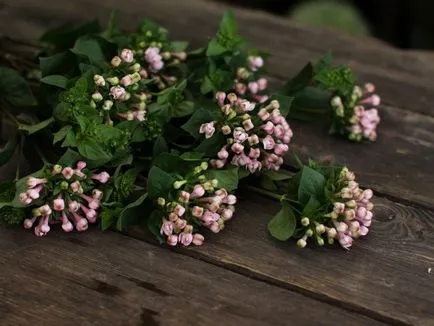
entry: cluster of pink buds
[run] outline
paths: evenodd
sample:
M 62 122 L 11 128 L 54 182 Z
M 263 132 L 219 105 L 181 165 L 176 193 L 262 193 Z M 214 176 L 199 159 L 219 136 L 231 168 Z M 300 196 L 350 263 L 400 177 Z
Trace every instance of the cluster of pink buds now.
M 119 56 L 115 56 L 111 61 L 112 68 L 105 75 L 94 75 L 94 81 L 96 89 L 92 96 L 91 106 L 100 109 L 105 118 L 107 124 L 113 124 L 112 118 L 117 118 L 123 120 L 133 120 L 142 121 L 146 120 L 147 111 L 146 108 L 151 96 L 150 92 L 147 90 L 146 83 L 147 73 L 135 59 L 133 51 L 129 49 L 123 49 Z M 117 103 L 122 103 L 122 106 L 118 106 Z
M 331 101 L 331 104 L 335 118 L 339 122 L 341 129 L 342 127 L 341 133 L 347 135 L 350 140 L 359 141 L 366 140 L 375 141 L 377 137 L 377 126 L 380 122 L 380 118 L 376 107 L 380 104 L 380 97 L 375 93 L 375 85 L 368 83 L 362 88 L 356 85 L 349 96 L 334 96 Z
M 353 240 L 358 238 L 367 234 L 372 221 L 374 205 L 371 200 L 374 192 L 370 189 L 363 190 L 359 188 L 359 184 L 355 181 L 355 175 L 345 167 L 341 171 L 335 185 L 336 193 L 335 193 L 331 211 L 324 215 L 328 222 L 320 223 L 310 221 L 308 217 L 303 217 L 300 222 L 307 230 L 302 238 L 298 240 L 297 244 L 300 248 L 306 246 L 306 241 L 308 237 L 315 236 L 318 244 L 323 245 L 324 241 L 322 237 L 326 236 L 329 244 L 333 244 L 336 239 L 343 248 L 348 249 L 352 246 Z
M 210 160 L 210 164 L 215 168 L 222 168 L 229 163 L 237 166 L 244 167 L 253 173 L 262 169 L 273 170 L 278 170 L 283 163 L 283 156 L 288 151 L 290 142 L 293 134 L 291 129 L 285 118 L 281 113 L 279 109 L 279 102 L 274 100 L 269 104 L 262 107 L 257 114 L 250 114 L 255 108 L 255 104 L 243 99 L 239 99 L 234 93 L 226 94 L 222 92 L 217 92 L 216 97 L 223 118 L 219 121 L 214 121 L 201 125 L 199 132 L 205 134 L 206 139 L 212 137 L 217 129 L 226 137 L 226 144 L 223 145 L 217 154 L 218 158 Z
M 46 177 L 42 178 L 29 177 L 27 180 L 27 191 L 20 193 L 20 201 L 27 206 L 36 206 L 32 211 L 32 217 L 24 220 L 24 227 L 28 229 L 32 228 L 39 218 L 39 220 L 34 229 L 35 236 L 45 236 L 50 230 L 50 224 L 62 223 L 62 228 L 65 232 L 69 232 L 73 231 L 74 227 L 79 231 L 85 231 L 88 227 L 88 223 L 95 223 L 97 218 L 101 200 L 103 193 L 94 187 L 94 182 L 97 181 L 103 184 L 108 182 L 110 177 L 107 172 L 103 172 L 95 174 L 86 169 L 86 163 L 80 160 L 76 165 L 76 169 L 69 167 L 63 167 L 59 165 L 54 165 L 51 171 L 46 171 Z
M 229 193 L 223 188 L 218 188 L 218 181 L 214 179 L 209 181 L 203 173 L 208 168 L 208 164 L 204 161 L 201 165 L 195 168 L 193 173 L 182 180 L 175 181 L 173 185 L 173 193 L 175 200 L 170 201 L 166 198 L 159 197 L 157 201 L 160 208 L 164 213 L 160 231 L 161 235 L 167 238 L 167 243 L 172 246 L 179 244 L 186 246 L 191 244 L 198 245 L 202 245 L 204 241 L 204 236 L 194 231 L 200 226 L 204 227 L 215 233 L 219 232 L 225 227 L 225 222 L 231 219 L 235 210 L 234 206 L 237 200 L 235 196 Z
M 267 79 L 258 77 L 256 72 L 262 67 L 264 63 L 262 57 L 258 56 L 249 56 L 247 59 L 247 64 L 248 68 L 243 67 L 239 67 L 237 70 L 236 77 L 234 87 L 236 93 L 240 96 L 242 96 L 247 99 L 254 103 L 263 103 L 267 101 L 269 97 L 264 93 L 268 86 L 268 82 Z

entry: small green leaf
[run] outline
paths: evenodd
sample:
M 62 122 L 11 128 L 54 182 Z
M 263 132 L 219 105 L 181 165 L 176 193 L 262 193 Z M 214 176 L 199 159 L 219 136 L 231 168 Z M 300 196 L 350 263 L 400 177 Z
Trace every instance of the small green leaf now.
M 140 217 L 140 211 L 141 211 L 140 207 L 143 203 L 149 194 L 145 193 L 142 195 L 133 202 L 129 204 L 120 212 L 118 220 L 116 226 L 118 230 L 122 230 L 126 227 L 130 225 L 135 224 L 134 222 Z
M 70 71 L 76 63 L 75 56 L 69 51 L 65 51 L 46 57 L 39 57 L 39 64 L 41 71 L 41 75 L 45 77 L 46 76 L 63 73 L 66 73 Z
M 302 212 L 303 216 L 306 216 L 310 218 L 314 215 L 321 206 L 321 203 L 313 196 L 311 196 L 308 201 L 306 205 L 304 207 Z
M 206 156 L 211 157 L 215 157 L 218 152 L 222 147 L 222 146 L 226 144 L 226 138 L 221 132 L 217 132 L 219 133 L 214 134 L 211 138 L 205 139 L 195 148 L 195 151 L 199 152 L 203 152 Z
M 312 83 L 314 76 L 314 72 L 312 63 L 308 63 L 297 75 L 286 83 L 283 87 L 279 93 L 289 96 L 294 94 L 298 92 L 308 86 Z
M 332 60 L 332 55 L 331 51 L 328 51 L 327 53 L 314 64 L 314 71 L 316 75 L 325 69 L 331 66 Z
M 65 125 L 67 126 L 62 127 L 59 131 L 53 134 L 53 144 L 55 144 L 60 141 L 64 139 L 70 130 L 71 130 L 72 126 L 69 125 Z
M 171 176 L 171 175 L 160 168 L 154 165 L 149 172 L 147 186 L 148 193 L 151 198 L 163 197 L 167 197 L 171 189 L 172 189 L 175 178 Z
M 15 152 L 16 149 L 18 144 L 18 134 L 16 134 L 11 137 L 6 143 L 3 148 L 0 149 L 0 166 L 1 166 L 9 162 Z
M 75 42 L 74 47 L 70 50 L 77 55 L 85 57 L 89 60 L 91 64 L 99 65 L 105 62 L 105 55 L 103 51 L 102 47 L 99 41 L 95 37 L 89 36 L 82 36 Z
M 157 239 L 160 243 L 164 243 L 164 239 L 161 234 L 160 231 L 162 223 L 163 216 L 163 212 L 159 210 L 153 210 L 149 217 L 147 221 L 147 225 L 149 230 Z
M 68 78 L 64 76 L 60 75 L 51 75 L 41 78 L 41 82 L 48 85 L 54 86 L 59 88 L 66 89 L 67 87 L 68 82 Z
M 19 124 L 18 129 L 19 130 L 27 132 L 29 135 L 37 132 L 43 129 L 44 129 L 54 122 L 54 118 L 52 117 L 48 119 L 47 119 L 36 124 L 32 125 Z
M 15 70 L 3 67 L 0 67 L 0 104 L 6 104 L 12 107 L 21 107 L 32 106 L 38 104 L 32 93 L 30 87 L 25 79 L 21 76 Z
M 77 147 L 77 142 L 75 134 L 73 130 L 72 129 L 67 132 L 64 140 L 61 146 L 62 147 Z
M 236 190 L 238 186 L 238 179 L 239 181 L 238 172 L 238 167 L 230 167 L 230 168 L 222 170 L 214 169 L 210 169 L 205 172 L 205 176 L 206 175 L 208 179 L 217 179 L 218 181 L 218 188 L 223 188 L 227 190 L 229 192 Z
M 68 166 L 72 167 L 78 161 L 82 159 L 83 158 L 80 154 L 75 151 L 68 148 L 64 154 L 60 157 L 57 163 L 58 164 L 62 166 Z
M 185 152 L 179 157 L 182 159 L 186 161 L 198 161 L 202 160 L 204 154 L 200 152 Z
M 163 136 L 159 136 L 155 141 L 154 143 L 153 152 L 153 156 L 155 157 L 162 153 L 167 152 L 169 151 L 168 146 L 166 141 L 164 137 Z
M 170 45 L 173 51 L 177 52 L 184 51 L 186 50 L 188 46 L 188 42 L 186 41 L 172 41 Z
M 324 189 L 326 181 L 324 175 L 317 171 L 309 167 L 304 166 L 301 173 L 300 181 L 298 191 L 298 200 L 303 206 L 307 204 L 311 197 L 315 197 L 320 200 L 324 194 Z
M 107 160 L 107 161 L 111 159 L 111 155 L 106 151 L 103 148 L 96 140 L 89 138 L 83 140 L 78 143 L 78 149 L 80 154 L 86 158 L 90 160 Z
M 271 191 L 277 191 L 278 189 L 272 178 L 265 174 L 262 174 L 260 178 L 260 182 L 261 188 Z
M 186 116 L 191 115 L 194 111 L 194 102 L 190 101 L 184 101 L 179 104 L 172 109 L 172 117 L 177 118 Z
M 222 46 L 217 39 L 212 39 L 209 43 L 207 48 L 206 55 L 207 56 L 218 56 L 228 51 L 226 47 Z
M 296 226 L 296 218 L 293 211 L 290 206 L 286 203 L 282 201 L 282 206 L 279 212 L 269 221 L 268 226 L 268 230 L 272 236 L 278 240 L 283 241 L 287 240 L 294 234 Z
M 218 33 L 223 36 L 230 39 L 236 37 L 237 35 L 237 24 L 236 19 L 234 15 L 231 11 L 226 11 L 223 16 L 222 20 L 221 20 Z

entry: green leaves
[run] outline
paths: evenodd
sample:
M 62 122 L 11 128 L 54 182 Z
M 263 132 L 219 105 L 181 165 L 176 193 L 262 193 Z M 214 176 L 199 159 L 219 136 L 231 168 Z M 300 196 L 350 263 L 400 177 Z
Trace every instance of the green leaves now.
M 272 236 L 278 240 L 283 241 L 287 240 L 294 234 L 296 226 L 296 218 L 292 209 L 286 202 L 282 202 L 282 206 L 279 212 L 269 221 L 268 226 L 268 230 Z
M 301 176 L 298 191 L 298 197 L 299 201 L 303 206 L 307 204 L 311 197 L 316 197 L 314 198 L 322 199 L 324 194 L 324 189 L 326 182 L 324 175 L 317 171 L 309 167 L 304 166 L 301 172 Z
M 60 88 L 65 89 L 67 88 L 68 80 L 68 78 L 64 76 L 60 75 L 48 75 L 50 76 L 43 77 L 41 80 L 42 83 Z
M 7 68 L 0 67 L 0 105 L 6 105 L 10 107 L 24 107 L 36 105 L 36 101 L 26 80 L 18 74 L 15 70 Z
M 103 65 L 105 61 L 105 54 L 100 43 L 102 39 L 98 39 L 94 37 L 87 36 L 83 36 L 76 41 L 73 48 L 70 50 L 75 54 L 87 58 L 91 64 L 99 65 Z
M 279 93 L 290 96 L 295 94 L 311 84 L 313 80 L 314 76 L 314 69 L 311 63 L 308 63 L 297 75 L 286 83 L 280 91 Z
M 1 166 L 7 163 L 12 157 L 15 152 L 16 149 L 18 144 L 18 135 L 13 135 L 0 150 L 0 166 Z
M 199 131 L 201 125 L 205 123 L 211 122 L 213 118 L 210 112 L 207 110 L 201 108 L 197 110 L 196 110 L 189 120 L 182 127 L 182 129 L 186 131 L 195 138 L 198 138 L 200 134 Z
M 129 204 L 123 208 L 120 212 L 119 217 L 116 224 L 116 228 L 119 230 L 122 230 L 127 226 L 131 225 L 136 224 L 137 219 L 142 215 L 140 214 L 144 212 L 141 210 L 141 206 L 147 198 L 148 194 L 144 193 L 134 201 Z
M 224 170 L 210 169 L 206 171 L 205 175 L 206 175 L 208 179 L 217 179 L 218 181 L 218 188 L 224 188 L 229 192 L 236 190 L 238 186 L 238 182 L 239 178 L 238 173 L 238 167 L 231 167 L 229 168 Z
M 24 131 L 29 135 L 37 132 L 47 127 L 52 123 L 54 122 L 54 118 L 52 117 L 33 125 L 19 124 L 18 126 L 18 130 Z
M 90 160 L 94 160 L 109 161 L 111 158 L 111 154 L 106 151 L 97 141 L 91 138 L 87 138 L 83 140 L 81 140 L 78 144 L 78 149 L 80 154 Z
M 147 187 L 148 193 L 151 198 L 156 198 L 162 196 L 166 196 L 172 188 L 175 178 L 171 175 L 160 168 L 156 166 L 153 166 L 150 171 L 148 177 Z

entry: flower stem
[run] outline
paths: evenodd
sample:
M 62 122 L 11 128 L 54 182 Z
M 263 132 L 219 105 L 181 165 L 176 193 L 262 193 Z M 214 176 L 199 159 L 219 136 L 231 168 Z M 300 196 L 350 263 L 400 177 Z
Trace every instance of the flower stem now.
M 39 147 L 35 143 L 35 149 L 38 155 L 44 164 L 45 166 L 49 164 L 48 160 L 46 158 Z
M 285 199 L 285 195 L 275 193 L 271 191 L 265 189 L 252 186 L 248 185 L 250 186 L 247 186 L 247 189 L 255 192 L 259 194 L 264 195 L 273 199 L 275 199 L 281 201 Z

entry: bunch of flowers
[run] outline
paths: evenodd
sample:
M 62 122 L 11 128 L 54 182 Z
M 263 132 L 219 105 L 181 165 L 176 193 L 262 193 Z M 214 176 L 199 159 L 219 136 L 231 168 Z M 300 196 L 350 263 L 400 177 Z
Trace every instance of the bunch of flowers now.
M 329 201 L 329 211 L 318 218 L 311 219 L 308 217 L 302 217 L 300 221 L 304 235 L 296 242 L 299 247 L 306 247 L 308 237 L 315 237 L 318 244 L 323 246 L 324 242 L 323 237 L 327 238 L 329 244 L 333 244 L 336 239 L 343 248 L 348 249 L 352 246 L 353 240 L 358 238 L 367 234 L 372 221 L 374 205 L 371 200 L 374 192 L 370 189 L 363 190 L 359 188 L 359 184 L 355 181 L 355 174 L 344 167 L 339 174 L 332 188 L 336 191 Z
M 79 231 L 85 231 L 88 227 L 88 223 L 95 223 L 98 215 L 98 211 L 103 193 L 95 187 L 95 181 L 103 184 L 108 182 L 110 177 L 107 172 L 102 172 L 95 174 L 88 170 L 84 161 L 79 161 L 76 165 L 76 169 L 69 167 L 63 167 L 59 165 L 54 165 L 51 171 L 47 171 L 45 177 L 41 178 L 32 177 L 28 177 L 26 181 L 27 190 L 19 194 L 19 198 L 22 204 L 26 205 L 26 207 L 34 207 L 32 210 L 32 217 L 24 220 L 24 227 L 30 229 L 36 224 L 34 231 L 35 235 L 40 236 L 46 235 L 50 230 L 50 224 L 62 222 L 62 229 L 66 232 L 71 232 L 75 228 Z
M 359 141 L 366 140 L 375 141 L 377 137 L 377 125 L 381 122 L 376 108 L 380 103 L 380 97 L 375 92 L 375 86 L 369 82 L 362 88 L 356 85 L 348 95 L 336 95 L 331 99 L 331 103 L 335 124 L 336 122 L 336 131 L 354 141 Z
M 161 197 L 157 199 L 158 206 L 163 215 L 160 227 L 160 231 L 161 235 L 167 238 L 167 243 L 172 246 L 179 244 L 186 246 L 191 244 L 200 245 L 204 242 L 204 236 L 197 232 L 202 227 L 206 228 L 215 233 L 219 232 L 225 227 L 225 222 L 231 219 L 235 210 L 236 197 L 223 188 L 219 188 L 217 179 L 207 179 L 205 172 L 208 168 L 208 164 L 204 161 L 201 165 L 196 167 L 193 172 L 186 175 L 183 179 L 174 182 L 172 191 L 165 198 Z
M 285 118 L 281 113 L 279 109 L 279 102 L 275 100 L 260 108 L 256 114 L 251 114 L 255 109 L 255 104 L 244 99 L 239 99 L 234 93 L 226 94 L 222 92 L 217 92 L 216 98 L 222 114 L 222 119 L 218 121 L 212 121 L 201 125 L 199 132 L 205 134 L 205 138 L 212 138 L 217 128 L 226 138 L 226 144 L 223 145 L 217 155 L 218 159 L 211 159 L 210 164 L 216 168 L 223 168 L 229 162 L 234 165 L 244 167 L 253 173 L 262 169 L 273 170 L 278 170 L 283 163 L 283 156 L 289 149 L 288 145 L 291 140 L 293 134 L 291 129 Z
M 237 67 L 236 78 L 234 81 L 234 89 L 237 94 L 238 95 L 250 100 L 254 103 L 263 103 L 267 101 L 269 97 L 266 92 L 268 86 L 268 82 L 266 78 L 259 77 L 257 73 L 259 69 L 263 67 L 264 62 L 262 56 L 249 56 L 247 59 L 247 67 Z

